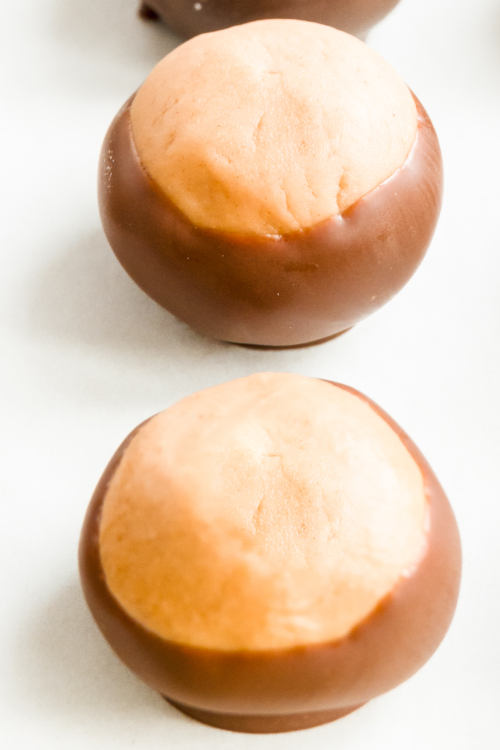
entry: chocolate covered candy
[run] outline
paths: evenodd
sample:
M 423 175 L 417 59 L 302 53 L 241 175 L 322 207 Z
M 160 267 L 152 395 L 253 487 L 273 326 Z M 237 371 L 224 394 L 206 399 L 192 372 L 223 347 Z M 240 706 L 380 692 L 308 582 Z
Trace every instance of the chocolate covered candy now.
M 410 677 L 432 654 L 446 632 L 455 608 L 460 575 L 460 543 L 453 514 L 435 475 L 412 441 L 378 406 L 351 388 L 300 376 L 281 374 L 258 374 L 192 395 L 138 427 L 117 451 L 101 479 L 88 510 L 81 538 L 80 567 L 85 596 L 99 627 L 120 658 L 145 681 L 183 711 L 207 723 L 237 731 L 270 732 L 304 728 L 336 719 Z
M 261 19 L 272 18 L 299 19 L 329 25 L 357 36 L 364 37 L 371 27 L 381 20 L 397 4 L 398 0 L 200 0 L 196 3 L 189 0 L 143 0 L 139 7 L 139 13 L 142 18 L 149 20 L 163 19 L 175 33 L 186 38 L 202 33 L 213 31 L 234 25 Z
M 356 39 L 328 27 L 295 21 L 271 21 L 249 24 L 193 39 L 166 57 L 117 116 L 106 137 L 101 154 L 99 199 L 103 224 L 113 250 L 128 273 L 153 299 L 200 332 L 230 342 L 269 346 L 293 346 L 321 340 L 349 328 L 388 301 L 412 276 L 430 242 L 439 212 L 442 189 L 442 162 L 436 135 L 423 108 L 392 69 L 378 55 Z

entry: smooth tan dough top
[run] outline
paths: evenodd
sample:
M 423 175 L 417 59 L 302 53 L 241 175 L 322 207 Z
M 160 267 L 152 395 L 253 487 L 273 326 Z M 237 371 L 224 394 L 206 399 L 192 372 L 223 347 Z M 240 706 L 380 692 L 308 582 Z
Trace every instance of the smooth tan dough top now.
M 132 134 L 143 166 L 176 206 L 197 226 L 244 234 L 279 235 L 305 229 L 340 213 L 381 183 L 405 163 L 417 133 L 417 112 L 412 96 L 401 78 L 377 53 L 352 36 L 326 26 L 295 20 L 265 20 L 195 37 L 173 51 L 156 66 L 135 97 L 131 110 Z
M 129 444 L 106 494 L 100 528 L 100 555 L 109 589 L 130 615 L 152 631 L 174 642 L 225 650 L 258 650 L 332 641 L 349 633 L 416 565 L 426 547 L 427 500 L 420 469 L 389 425 L 362 399 L 322 381 L 295 375 L 266 373 L 255 375 L 202 391 L 184 399 L 147 422 Z

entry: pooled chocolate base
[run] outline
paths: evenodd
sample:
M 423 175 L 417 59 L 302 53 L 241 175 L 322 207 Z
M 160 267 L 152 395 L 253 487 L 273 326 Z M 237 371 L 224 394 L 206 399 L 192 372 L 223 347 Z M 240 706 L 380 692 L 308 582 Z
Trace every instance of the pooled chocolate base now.
M 400 0 L 307 0 L 223 0 L 146 0 L 139 6 L 139 16 L 148 19 L 162 18 L 175 33 L 183 38 L 188 38 L 198 34 L 213 31 L 256 20 L 273 18 L 296 19 L 324 24 L 363 38 L 368 31 L 394 8 Z
M 169 703 L 185 714 L 205 724 L 230 731 L 260 734 L 280 733 L 301 730 L 332 722 L 353 712 L 364 704 L 338 709 L 317 712 L 299 713 L 287 715 L 265 715 L 223 714 L 196 709 L 173 701 L 164 696 Z
M 198 719 L 222 728 L 248 732 L 276 732 L 309 727 L 338 718 L 371 699 L 395 687 L 416 672 L 432 655 L 447 631 L 455 609 L 459 588 L 461 561 L 460 541 L 453 513 L 438 480 L 417 447 L 392 419 L 368 398 L 353 389 L 340 386 L 368 403 L 394 430 L 422 471 L 429 505 L 429 526 L 426 551 L 410 576 L 401 578 L 389 595 L 382 600 L 373 612 L 344 638 L 333 642 L 261 651 L 222 651 L 195 647 L 165 640 L 142 626 L 124 610 L 108 589 L 100 559 L 99 528 L 102 507 L 109 484 L 127 446 L 140 427 L 136 428 L 115 453 L 98 484 L 88 509 L 81 535 L 79 558 L 82 585 L 88 605 L 103 634 L 122 661 L 145 682 L 186 713 Z
M 227 342 L 229 343 L 233 343 L 239 346 L 251 349 L 261 350 L 280 349 L 280 350 L 297 349 L 312 347 L 326 343 L 341 336 L 351 330 L 349 328 L 321 339 L 302 344 L 298 344 L 286 346 L 270 346 L 254 344 L 246 344 L 235 342 Z
M 403 167 L 341 214 L 306 230 L 277 237 L 239 235 L 194 226 L 172 203 L 141 165 L 132 137 L 129 112 L 133 97 L 115 118 L 105 138 L 101 154 L 99 174 L 99 201 L 102 221 L 108 240 L 120 263 L 139 286 L 159 304 L 204 335 L 234 343 L 276 347 L 301 345 L 325 339 L 350 327 L 389 301 L 408 281 L 423 258 L 437 222 L 442 196 L 442 163 L 438 141 L 429 118 L 417 101 L 418 127 L 415 143 Z

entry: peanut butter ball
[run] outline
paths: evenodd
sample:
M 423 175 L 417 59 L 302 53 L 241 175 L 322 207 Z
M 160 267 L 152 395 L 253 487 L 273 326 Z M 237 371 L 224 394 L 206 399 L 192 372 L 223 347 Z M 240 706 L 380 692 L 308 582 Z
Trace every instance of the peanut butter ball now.
M 139 13 L 141 17 L 151 20 L 162 18 L 175 33 L 185 38 L 237 24 L 268 18 L 298 19 L 328 25 L 363 38 L 370 28 L 382 19 L 397 4 L 398 0 L 200 0 L 196 3 L 189 0 L 140 0 Z
M 407 280 L 423 257 L 437 219 L 441 192 L 441 163 L 438 143 L 427 116 L 401 79 L 380 56 L 354 37 L 322 25 L 292 20 L 271 20 L 252 23 L 192 38 L 161 61 L 114 121 L 103 146 L 100 170 L 100 201 L 103 224 L 114 251 L 126 270 L 156 301 L 201 332 L 231 342 L 273 346 L 305 344 L 342 332 L 388 300 Z
M 460 547 L 454 518 L 438 482 L 413 444 L 381 410 L 361 395 L 344 386 L 296 375 L 263 373 L 195 393 L 144 423 L 120 447 L 97 488 L 81 535 L 80 564 L 85 595 L 97 622 L 116 652 L 137 674 L 181 709 L 207 723 L 243 731 L 283 731 L 332 721 L 410 676 L 433 652 L 447 629 L 455 605 L 460 571 Z
M 350 36 L 323 26 L 291 21 L 274 21 L 236 27 L 221 33 L 203 35 L 177 48 L 157 65 L 134 98 L 130 112 L 133 139 L 145 170 L 172 202 L 195 226 L 248 235 L 275 236 L 306 230 L 342 212 L 379 185 L 405 163 L 417 133 L 417 109 L 409 90 L 392 68 L 370 48 Z

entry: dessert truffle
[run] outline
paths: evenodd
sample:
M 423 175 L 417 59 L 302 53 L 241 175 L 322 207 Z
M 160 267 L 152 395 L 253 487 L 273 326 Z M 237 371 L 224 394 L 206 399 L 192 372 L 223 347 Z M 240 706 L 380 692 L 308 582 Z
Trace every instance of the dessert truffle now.
M 385 303 L 406 283 L 420 262 L 431 238 L 440 208 L 442 181 L 441 157 L 436 135 L 424 110 L 390 66 L 359 40 L 328 27 L 302 21 L 260 21 L 197 37 L 180 46 L 160 62 L 114 120 L 104 142 L 100 163 L 99 198 L 103 225 L 112 248 L 127 272 L 154 300 L 201 333 L 229 342 L 268 346 L 295 346 L 321 340 L 347 329 Z
M 118 655 L 140 677 L 180 709 L 206 723 L 238 731 L 275 732 L 312 726 L 339 718 L 409 677 L 428 659 L 443 638 L 454 612 L 460 576 L 460 545 L 454 517 L 439 483 L 417 448 L 387 415 L 360 393 L 344 386 L 295 375 L 266 373 L 244 378 L 191 395 L 138 427 L 119 448 L 98 485 L 87 514 L 80 543 L 80 569 L 86 599 L 101 630 Z
M 173 31 L 182 37 L 186 38 L 202 33 L 218 30 L 231 26 L 261 19 L 272 18 L 296 19 L 324 24 L 363 38 L 371 27 L 387 15 L 397 4 L 399 0 L 226 0 L 200 0 L 196 2 L 189 0 L 141 0 L 139 7 L 139 16 L 149 20 L 163 19 Z

